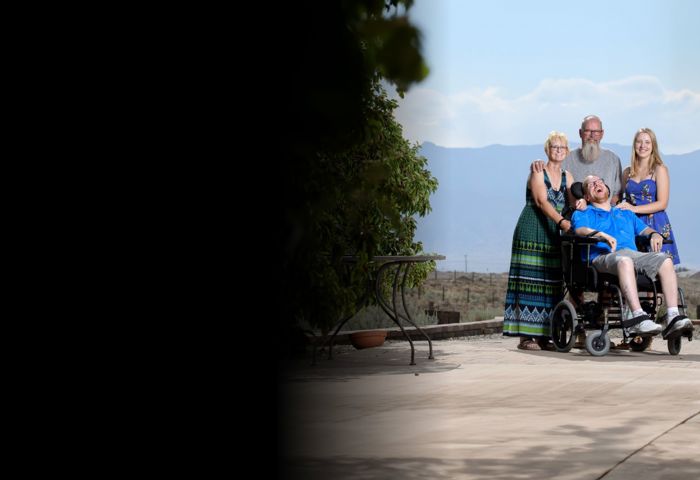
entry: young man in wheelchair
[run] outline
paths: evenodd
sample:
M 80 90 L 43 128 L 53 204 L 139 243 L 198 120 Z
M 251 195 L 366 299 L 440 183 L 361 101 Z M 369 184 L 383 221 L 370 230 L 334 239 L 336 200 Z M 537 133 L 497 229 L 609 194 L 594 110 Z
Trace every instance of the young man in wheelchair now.
M 630 211 L 611 207 L 608 189 L 602 180 L 596 176 L 587 176 L 583 182 L 583 195 L 589 206 L 586 210 L 574 212 L 572 218 L 572 228 L 578 235 L 589 236 L 602 240 L 590 248 L 591 263 L 598 272 L 616 275 L 622 292 L 632 313 L 632 326 L 628 328 L 629 334 L 655 335 L 662 331 L 664 337 L 693 329 L 692 321 L 685 316 L 679 314 L 677 278 L 671 258 L 661 251 L 663 236 L 645 224 Z M 667 308 L 667 313 L 664 320 L 665 327 L 654 322 L 642 309 L 639 298 L 636 280 L 637 272 L 643 273 L 653 280 L 658 275 Z M 638 252 L 635 242 L 636 235 L 650 235 L 651 252 Z

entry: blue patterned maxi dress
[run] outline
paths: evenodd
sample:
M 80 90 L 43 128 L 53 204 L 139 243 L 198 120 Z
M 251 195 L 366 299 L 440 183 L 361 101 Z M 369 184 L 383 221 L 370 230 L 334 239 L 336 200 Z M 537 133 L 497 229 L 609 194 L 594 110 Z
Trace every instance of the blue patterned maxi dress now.
M 504 336 L 519 336 L 540 337 L 549 335 L 549 318 L 553 309 L 563 297 L 563 281 L 561 267 L 560 235 L 557 225 L 551 220 L 536 206 L 531 190 L 526 188 L 526 204 L 519 217 L 513 236 L 508 285 L 506 294 L 503 332 Z M 559 191 L 553 189 L 548 175 L 545 169 L 544 176 L 549 203 L 560 213 L 566 205 L 566 175 L 563 171 Z
M 675 239 L 668 216 L 665 210 L 649 214 L 636 214 L 640 219 L 650 227 L 662 234 L 666 238 L 670 238 L 674 243 L 662 245 L 662 251 L 671 256 L 674 264 L 679 264 L 680 260 Z M 631 179 L 626 182 L 625 191 L 627 199 L 634 205 L 645 205 L 656 201 L 657 197 L 657 185 L 655 179 L 645 179 L 638 183 Z

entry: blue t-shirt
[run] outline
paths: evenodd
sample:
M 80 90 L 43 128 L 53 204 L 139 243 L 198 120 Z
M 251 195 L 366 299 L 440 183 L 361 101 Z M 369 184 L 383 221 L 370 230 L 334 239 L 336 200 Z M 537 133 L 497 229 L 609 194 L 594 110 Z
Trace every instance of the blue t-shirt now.
M 616 251 L 626 248 L 637 252 L 637 250 L 634 237 L 649 227 L 642 221 L 630 210 L 623 210 L 613 207 L 608 211 L 589 205 L 585 211 L 575 211 L 572 217 L 572 227 L 575 229 L 582 227 L 586 227 L 603 232 L 614 237 L 617 241 Z M 610 245 L 602 241 L 596 244 L 591 246 L 591 260 L 602 254 L 606 254 L 611 252 Z

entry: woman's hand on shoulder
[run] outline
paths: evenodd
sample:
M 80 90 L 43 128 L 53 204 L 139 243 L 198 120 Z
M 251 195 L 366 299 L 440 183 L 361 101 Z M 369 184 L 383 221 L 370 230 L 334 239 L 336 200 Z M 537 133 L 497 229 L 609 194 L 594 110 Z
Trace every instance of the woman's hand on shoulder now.
M 633 213 L 637 213 L 635 211 L 636 207 L 626 201 L 621 201 L 615 205 L 615 207 L 621 210 L 629 210 L 633 212 Z

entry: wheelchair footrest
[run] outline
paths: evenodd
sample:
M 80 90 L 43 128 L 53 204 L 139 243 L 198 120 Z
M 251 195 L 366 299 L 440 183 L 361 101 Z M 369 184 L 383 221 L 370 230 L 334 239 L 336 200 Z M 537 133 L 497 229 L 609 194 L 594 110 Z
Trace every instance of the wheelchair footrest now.
M 662 338 L 665 340 L 670 340 L 674 339 L 678 337 L 687 337 L 689 341 L 692 340 L 693 334 L 694 333 L 693 329 L 682 329 L 680 330 L 674 331 L 667 335 L 662 333 Z
M 650 318 L 647 314 L 625 320 L 622 320 L 621 323 L 623 327 L 628 328 L 630 327 L 638 324 L 645 320 L 649 320 Z
M 692 339 L 692 335 L 694 332 L 694 328 L 692 323 L 686 327 L 674 331 L 669 334 L 668 331 L 679 321 L 687 319 L 688 317 L 684 315 L 679 315 L 674 318 L 662 332 L 662 339 L 671 339 L 675 338 L 679 336 L 690 336 Z

